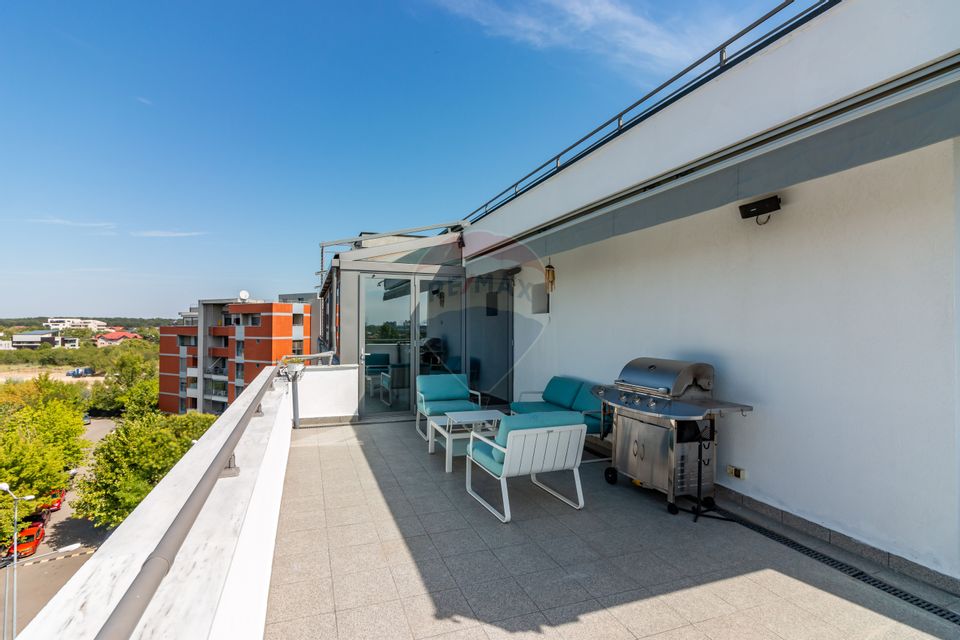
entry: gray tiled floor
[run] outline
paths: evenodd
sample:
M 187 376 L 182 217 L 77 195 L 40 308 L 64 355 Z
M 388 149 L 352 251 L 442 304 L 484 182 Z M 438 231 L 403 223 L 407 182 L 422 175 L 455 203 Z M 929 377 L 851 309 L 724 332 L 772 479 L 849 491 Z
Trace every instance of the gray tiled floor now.
M 456 459 L 453 474 L 444 474 L 442 455 L 430 456 L 410 422 L 295 431 L 293 436 L 284 491 L 266 627 L 267 638 L 429 638 L 475 640 L 510 638 L 655 638 L 665 640 L 960 637 L 960 628 L 856 581 L 735 524 L 667 515 L 662 496 L 623 484 L 611 487 L 602 479 L 603 464 L 586 464 L 582 469 L 586 508 L 574 511 L 522 479 L 510 481 L 514 522 L 503 526 L 464 492 L 463 459 Z M 478 472 L 480 491 L 497 505 L 499 498 L 495 485 Z M 545 477 L 563 491 L 573 487 L 568 478 Z M 960 601 L 939 593 L 944 605 L 959 608 Z

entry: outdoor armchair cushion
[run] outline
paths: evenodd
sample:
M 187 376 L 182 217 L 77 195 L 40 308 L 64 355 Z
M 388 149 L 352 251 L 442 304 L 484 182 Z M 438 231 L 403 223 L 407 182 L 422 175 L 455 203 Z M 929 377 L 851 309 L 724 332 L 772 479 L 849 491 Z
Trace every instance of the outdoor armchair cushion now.
M 566 411 L 566 408 L 547 402 L 535 401 L 530 402 L 511 402 L 510 407 L 513 412 L 519 414 L 525 414 L 539 412 Z
M 544 401 L 569 409 L 573 406 L 573 403 L 583 383 L 581 380 L 562 376 L 554 376 L 550 381 L 542 393 L 542 397 Z
M 584 424 L 582 413 L 569 411 L 548 412 L 524 414 L 504 417 L 501 421 L 494 441 L 505 448 L 510 431 L 528 429 L 556 426 Z M 504 453 L 491 448 L 492 457 L 497 462 L 502 464 L 504 460 Z
M 496 476 L 500 476 L 503 471 L 503 466 L 502 461 L 495 460 L 493 456 L 495 452 L 489 444 L 477 441 L 472 443 L 471 448 L 469 452 L 474 461 L 481 465 Z
M 429 400 L 422 403 L 419 409 L 421 413 L 427 416 L 439 416 L 448 412 L 467 411 L 479 411 L 481 408 L 475 403 L 469 400 Z
M 597 435 L 601 434 L 601 422 L 598 416 L 594 415 L 583 415 L 583 422 L 587 427 L 587 433 L 590 434 Z
M 582 412 L 585 411 L 597 411 L 601 410 L 602 402 L 590 393 L 594 383 L 587 382 L 583 382 L 581 388 L 575 398 L 571 406 L 573 410 Z
M 371 353 L 365 356 L 365 367 L 367 374 L 374 374 L 387 371 L 390 363 L 390 356 L 386 353 Z
M 435 375 L 418 375 L 416 380 L 417 392 L 423 395 L 424 400 L 454 400 L 469 399 L 470 395 L 466 374 L 439 374 Z

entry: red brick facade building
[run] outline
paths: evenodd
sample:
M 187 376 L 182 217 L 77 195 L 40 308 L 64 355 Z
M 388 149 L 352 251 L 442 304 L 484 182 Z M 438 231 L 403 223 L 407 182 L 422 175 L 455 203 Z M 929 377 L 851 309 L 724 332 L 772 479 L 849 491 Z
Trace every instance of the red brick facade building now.
M 184 413 L 191 410 L 220 414 L 265 367 L 274 364 L 285 356 L 309 353 L 311 312 L 310 304 L 224 300 L 201 300 L 195 308 L 181 314 L 181 323 L 160 328 L 160 384 L 159 409 L 171 413 Z

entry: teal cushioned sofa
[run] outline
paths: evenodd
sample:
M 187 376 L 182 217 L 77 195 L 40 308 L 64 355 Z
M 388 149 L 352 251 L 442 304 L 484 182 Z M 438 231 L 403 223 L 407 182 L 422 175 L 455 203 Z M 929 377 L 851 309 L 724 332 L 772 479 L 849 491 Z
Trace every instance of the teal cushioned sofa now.
M 554 376 L 542 392 L 521 392 L 519 396 L 520 401 L 510 403 L 510 410 L 515 414 L 572 411 L 580 412 L 587 427 L 587 433 L 594 435 L 604 435 L 601 423 L 601 402 L 591 394 L 591 390 L 595 383 L 567 376 Z M 524 401 L 523 397 L 529 394 L 541 396 L 541 401 Z

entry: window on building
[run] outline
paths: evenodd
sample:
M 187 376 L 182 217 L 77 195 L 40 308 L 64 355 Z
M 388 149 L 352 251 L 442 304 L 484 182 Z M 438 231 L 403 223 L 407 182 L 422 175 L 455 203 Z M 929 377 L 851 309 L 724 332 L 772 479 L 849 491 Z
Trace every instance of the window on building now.
M 246 322 L 244 323 L 248 326 L 261 326 L 261 319 L 260 314 L 250 314 L 245 316 Z
M 303 340 L 292 340 L 292 355 L 303 355 Z
M 292 322 L 293 326 L 303 326 L 304 314 L 298 314 L 294 313 L 292 316 Z
M 236 363 L 235 366 L 235 382 L 239 382 L 243 381 L 244 377 L 244 363 Z
M 242 357 L 244 353 L 244 340 L 236 340 L 236 357 Z

